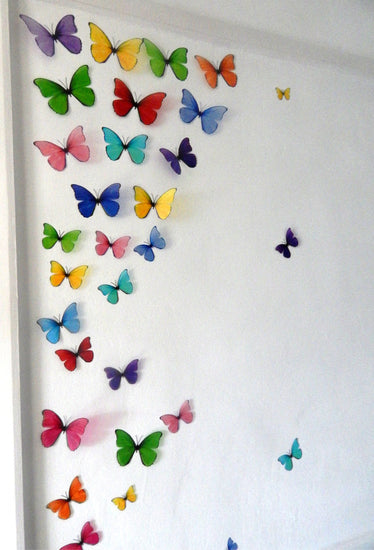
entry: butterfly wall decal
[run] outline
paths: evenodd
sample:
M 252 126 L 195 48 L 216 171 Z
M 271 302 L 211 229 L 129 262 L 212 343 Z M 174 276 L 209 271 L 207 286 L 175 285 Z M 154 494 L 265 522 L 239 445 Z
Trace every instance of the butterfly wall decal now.
M 70 154 L 80 162 L 85 162 L 89 160 L 90 156 L 90 149 L 85 143 L 85 139 L 82 126 L 78 126 L 72 130 L 67 139 L 66 145 L 60 146 L 48 141 L 34 141 L 33 143 L 40 151 L 42 155 L 48 157 L 48 162 L 52 168 L 58 171 L 64 170 L 66 166 L 66 157 Z
M 82 341 L 76 351 L 65 349 L 56 350 L 55 353 L 64 364 L 65 368 L 70 371 L 75 371 L 77 364 L 78 357 L 79 358 L 86 362 L 92 362 L 94 355 L 93 351 L 91 349 L 91 344 L 90 337 L 85 337 Z
M 131 460 L 135 452 L 139 452 L 141 460 L 144 466 L 151 466 L 155 461 L 157 457 L 156 449 L 158 448 L 160 439 L 163 433 L 159 431 L 150 434 L 138 443 L 136 443 L 130 435 L 125 431 L 120 429 L 115 429 L 116 439 L 116 443 L 119 448 L 117 452 L 117 460 L 120 465 L 123 466 L 127 465 Z
M 131 110 L 133 108 L 137 110 L 141 122 L 146 125 L 152 124 L 157 119 L 158 111 L 162 107 L 162 103 L 166 96 L 166 93 L 162 92 L 153 93 L 139 100 L 135 100 L 130 90 L 122 80 L 115 78 L 114 80 L 115 84 L 114 93 L 118 99 L 113 100 L 113 109 L 118 116 L 126 116 Z
M 188 399 L 181 405 L 178 415 L 169 414 L 163 415 L 160 418 L 164 424 L 168 427 L 168 429 L 171 433 L 175 433 L 179 430 L 179 426 L 180 420 L 188 424 L 192 422 L 193 418 L 193 414 Z
M 77 31 L 74 16 L 70 14 L 66 15 L 57 23 L 55 31 L 51 31 L 39 23 L 34 19 L 24 14 L 20 14 L 20 18 L 23 20 L 31 34 L 35 35 L 35 42 L 44 54 L 50 57 L 55 54 L 55 42 L 59 42 L 70 52 L 74 54 L 80 54 L 82 47 L 82 43 L 79 37 L 74 36 Z
M 112 390 L 117 390 L 120 386 L 122 378 L 125 378 L 129 384 L 136 384 L 138 377 L 138 364 L 139 360 L 135 359 L 128 364 L 123 371 L 118 370 L 112 367 L 108 367 L 104 368 L 106 375 L 109 380 L 109 385 Z
M 227 550 L 236 550 L 238 549 L 238 545 L 229 537 L 227 544 Z
M 154 43 L 143 37 L 143 42 L 145 46 L 147 54 L 150 58 L 150 66 L 153 73 L 156 77 L 161 77 L 164 75 L 166 67 L 170 66 L 174 74 L 179 80 L 183 81 L 187 78 L 188 70 L 185 65 L 187 62 L 187 48 L 181 47 L 174 50 L 169 57 L 165 57 L 161 51 Z
M 135 214 L 142 219 L 147 216 L 152 208 L 155 209 L 157 214 L 160 219 L 166 219 L 170 214 L 176 190 L 176 188 L 172 188 L 165 192 L 159 197 L 155 199 L 148 194 L 144 189 L 139 186 L 134 186 L 135 200 L 139 202 L 134 206 Z
M 286 234 L 286 242 L 280 244 L 275 247 L 275 250 L 282 254 L 285 258 L 290 258 L 291 254 L 289 247 L 297 247 L 298 245 L 298 241 L 290 227 L 287 231 Z
M 181 142 L 179 146 L 177 155 L 171 151 L 165 148 L 161 148 L 159 149 L 162 154 L 167 161 L 171 163 L 169 164 L 176 174 L 181 175 L 181 161 L 187 166 L 191 168 L 195 167 L 197 164 L 197 160 L 196 155 L 192 153 L 192 149 L 189 138 L 185 137 Z
M 50 281 L 52 286 L 56 287 L 60 286 L 62 282 L 66 279 L 69 281 L 70 287 L 74 289 L 78 289 L 81 285 L 84 277 L 88 268 L 88 265 L 82 265 L 75 268 L 71 270 L 65 269 L 59 262 L 55 261 L 51 261 L 51 272 Z
M 275 88 L 278 99 L 282 101 L 283 97 L 288 101 L 290 98 L 290 88 L 284 89 L 286 90 L 281 90 L 281 89 L 277 87 Z
M 43 332 L 46 332 L 46 338 L 49 342 L 54 344 L 58 342 L 60 338 L 60 330 L 62 327 L 72 333 L 77 333 L 80 328 L 80 323 L 78 317 L 76 303 L 74 302 L 68 306 L 64 312 L 61 320 L 54 318 L 41 318 L 37 320 L 37 323 L 41 328 Z
M 83 503 L 86 501 L 87 497 L 86 491 L 83 488 L 78 476 L 76 476 L 71 482 L 68 495 L 63 498 L 56 499 L 50 502 L 46 505 L 46 508 L 51 510 L 53 513 L 57 513 L 60 519 L 68 519 L 71 515 L 71 509 L 70 502 Z
M 121 497 L 116 497 L 112 499 L 112 501 L 117 507 L 120 511 L 123 511 L 126 507 L 126 503 L 127 501 L 131 502 L 135 502 L 137 498 L 135 492 L 134 485 L 130 486 L 125 495 Z
M 127 151 L 132 161 L 136 164 L 140 164 L 144 161 L 145 155 L 144 151 L 148 137 L 147 135 L 143 134 L 138 135 L 127 141 L 122 140 L 116 132 L 106 127 L 102 127 L 105 142 L 107 143 L 106 150 L 107 155 L 110 160 L 115 161 L 121 157 L 123 151 Z
M 52 446 L 64 431 L 66 435 L 67 446 L 71 451 L 75 451 L 79 446 L 81 442 L 81 438 L 84 433 L 89 420 L 85 418 L 79 418 L 74 420 L 67 424 L 64 424 L 59 416 L 53 410 L 44 409 L 42 412 L 43 417 L 42 424 L 43 428 L 47 428 L 41 433 L 41 441 L 43 446 L 48 448 Z
M 218 76 L 221 75 L 226 84 L 231 87 L 235 87 L 237 83 L 237 76 L 234 72 L 235 68 L 234 60 L 234 56 L 231 54 L 227 54 L 220 63 L 218 67 L 216 67 L 209 61 L 205 58 L 195 54 L 195 58 L 199 64 L 200 67 L 204 73 L 207 82 L 211 88 L 216 88 L 218 81 Z
M 163 249 L 166 244 L 164 238 L 160 236 L 160 233 L 155 225 L 150 232 L 150 242 L 136 246 L 134 249 L 134 251 L 143 256 L 145 260 L 149 261 L 153 261 L 155 256 L 152 248 Z
M 291 449 L 291 451 L 287 454 L 281 455 L 278 459 L 278 460 L 285 468 L 285 469 L 289 471 L 293 469 L 293 465 L 292 458 L 299 459 L 302 457 L 302 451 L 299 445 L 297 437 L 293 442 Z
M 105 284 L 99 285 L 98 290 L 100 290 L 103 295 L 107 297 L 107 301 L 112 304 L 116 304 L 118 301 L 118 291 L 120 290 L 126 294 L 131 294 L 133 291 L 133 285 L 130 279 L 127 268 L 121 272 L 117 283 L 109 284 Z
M 110 55 L 116 55 L 119 63 L 122 68 L 127 71 L 132 70 L 137 63 L 137 55 L 139 52 L 142 40 L 138 38 L 135 38 L 124 41 L 116 45 L 112 44 L 106 34 L 94 23 L 90 22 L 89 24 L 90 30 L 90 37 L 93 43 L 91 46 L 91 52 L 92 56 L 96 62 L 101 63 L 106 62 Z
M 100 231 L 96 231 L 96 241 L 97 243 L 95 247 L 96 253 L 101 256 L 105 254 L 109 248 L 111 249 L 115 258 L 119 259 L 123 257 L 125 253 L 128 243 L 131 237 L 127 236 L 120 237 L 115 240 L 111 241 L 104 233 Z
M 83 526 L 81 530 L 80 539 L 76 542 L 71 543 L 63 546 L 59 550 L 82 550 L 84 544 L 93 545 L 97 545 L 100 539 L 98 532 L 95 532 L 91 522 L 87 521 Z
M 106 188 L 98 197 L 94 195 L 88 190 L 82 186 L 73 183 L 71 186 L 74 192 L 76 200 L 78 201 L 78 209 L 82 216 L 87 218 L 92 216 L 97 205 L 100 204 L 107 215 L 113 217 L 117 215 L 120 207 L 117 201 L 119 198 L 119 190 L 122 184 L 118 183 L 113 183 Z
M 51 225 L 45 222 L 43 225 L 44 230 L 43 233 L 45 236 L 42 240 L 42 244 L 45 249 L 50 249 L 58 242 L 62 243 L 61 244 L 62 249 L 66 254 L 72 251 L 81 232 L 80 230 L 73 230 L 66 233 L 59 232 Z
M 227 108 L 223 106 L 213 106 L 201 111 L 197 102 L 193 95 L 186 89 L 182 89 L 182 103 L 184 106 L 179 111 L 181 120 L 186 123 L 191 123 L 198 116 L 201 120 L 202 129 L 205 133 L 210 134 L 214 133 L 217 130 L 218 124 L 227 110 Z

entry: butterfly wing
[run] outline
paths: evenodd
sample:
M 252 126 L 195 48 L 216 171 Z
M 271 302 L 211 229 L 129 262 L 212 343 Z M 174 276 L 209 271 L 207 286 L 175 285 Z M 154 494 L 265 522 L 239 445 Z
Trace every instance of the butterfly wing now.
M 208 108 L 201 113 L 201 123 L 203 131 L 208 134 L 211 134 L 215 132 L 218 126 L 218 122 L 220 121 L 227 110 L 227 108 L 223 106 L 216 106 Z
M 126 507 L 126 499 L 122 497 L 116 497 L 112 499 L 112 501 L 117 507 L 120 511 L 123 511 Z
M 79 446 L 81 442 L 81 437 L 84 433 L 87 425 L 89 421 L 85 418 L 79 418 L 74 420 L 66 426 L 66 431 L 67 445 L 71 451 L 75 451 Z
M 285 469 L 289 471 L 292 470 L 293 467 L 292 458 L 289 454 L 284 454 L 279 457 L 278 460 L 285 468 Z
M 122 375 L 121 376 L 125 377 L 128 383 L 133 384 L 137 382 L 138 376 L 138 370 L 137 372 L 138 366 L 138 359 L 135 359 L 130 362 L 126 367 Z
M 99 541 L 99 536 L 97 532 L 95 532 L 93 527 L 90 522 L 86 522 L 83 527 L 81 531 L 81 539 L 82 543 L 88 544 L 91 545 L 96 545 Z
M 275 251 L 276 250 L 280 253 L 286 258 L 290 258 L 291 254 L 287 244 L 281 243 L 275 247 Z
M 62 171 L 66 166 L 66 154 L 65 150 L 61 147 L 51 142 L 47 141 L 39 141 L 39 140 L 32 143 L 39 149 L 43 156 L 48 156 L 48 162 L 52 168 L 58 171 Z
M 188 123 L 192 122 L 197 116 L 200 116 L 200 110 L 198 105 L 193 95 L 186 89 L 182 89 L 182 104 L 186 106 L 179 109 L 180 116 L 183 122 Z
M 134 251 L 141 255 L 144 255 L 145 260 L 149 261 L 153 261 L 155 257 L 154 253 L 150 244 L 144 244 L 138 245 L 134 247 Z
M 83 281 L 83 279 L 88 268 L 88 266 L 86 265 L 82 265 L 75 268 L 71 271 L 67 277 L 69 281 L 71 288 L 76 289 L 80 287 Z
M 74 156 L 77 160 L 81 162 L 85 162 L 89 160 L 90 156 L 90 152 L 89 148 L 85 143 L 85 139 L 82 126 L 78 126 L 72 130 L 68 137 L 67 142 L 66 148 L 69 153 Z
M 231 87 L 235 87 L 237 83 L 237 75 L 233 71 L 235 70 L 234 57 L 232 54 L 227 54 L 222 60 L 220 64 L 218 72 L 221 74 L 226 83 Z
M 73 480 L 70 486 L 69 491 L 69 496 L 70 500 L 78 503 L 82 503 L 86 501 L 87 496 L 86 492 L 83 488 L 78 476 L 76 476 Z
M 55 351 L 56 354 L 64 364 L 65 368 L 70 371 L 74 371 L 76 367 L 77 357 L 71 350 L 64 349 L 60 349 Z
M 66 309 L 64 313 L 61 321 L 61 325 L 66 328 L 69 332 L 73 333 L 77 333 L 80 328 L 80 324 L 77 312 L 76 303 L 71 303 Z
M 126 493 L 126 500 L 127 500 L 131 502 L 135 502 L 137 498 L 135 491 L 134 486 L 130 486 Z
M 118 301 L 118 290 L 117 288 L 110 284 L 102 284 L 104 285 L 99 285 L 98 290 L 100 290 L 101 291 L 103 295 L 107 297 L 107 301 L 112 304 L 116 304 Z
M 37 321 L 43 332 L 47 332 L 46 337 L 49 342 L 54 344 L 58 342 L 60 337 L 60 326 L 58 322 L 54 319 L 48 318 L 41 318 L 37 320 Z
M 286 234 L 286 242 L 288 246 L 297 247 L 298 245 L 298 240 L 295 236 L 290 227 L 287 231 Z
M 76 184 L 72 184 L 71 186 L 74 192 L 76 200 L 78 200 L 78 209 L 82 215 L 82 216 L 86 217 L 91 217 L 94 212 L 97 203 L 96 198 L 90 191 L 85 188 L 81 186 Z
M 179 80 L 183 81 L 187 78 L 188 74 L 188 70 L 185 65 L 187 62 L 187 48 L 181 47 L 173 51 L 169 58 L 168 62 L 174 74 Z
M 189 403 L 189 400 L 187 400 L 181 405 L 179 413 L 179 418 L 188 424 L 192 422 L 193 418 L 193 414 Z
M 111 389 L 115 390 L 119 389 L 121 383 L 122 375 L 123 373 L 116 369 L 111 367 L 105 367 L 104 370 L 108 379 L 109 379 L 109 385 Z
M 88 71 L 88 65 L 83 65 L 77 69 L 73 75 L 70 84 L 69 91 L 79 102 L 85 106 L 92 106 L 95 101 L 95 95 L 93 89 L 88 87 L 91 83 Z
M 157 46 L 152 42 L 144 37 L 143 41 L 147 52 L 147 54 L 150 58 L 150 66 L 152 71 L 154 75 L 158 77 L 162 77 L 165 71 L 166 65 L 166 61 L 163 54 Z
M 143 465 L 147 466 L 151 466 L 155 461 L 157 457 L 157 453 L 154 449 L 158 449 L 160 439 L 162 435 L 162 432 L 159 431 L 152 433 L 145 438 L 139 445 L 139 452 Z
M 42 25 L 32 18 L 26 15 L 20 14 L 20 18 L 23 20 L 31 34 L 35 35 L 35 41 L 38 46 L 42 52 L 46 55 L 50 57 L 54 55 L 55 51 L 54 39 L 51 33 Z
M 121 273 L 118 280 L 118 286 L 120 290 L 127 294 L 131 294 L 133 291 L 133 286 L 130 280 L 130 279 L 127 268 L 121 272 Z
M 91 344 L 90 337 L 85 337 L 87 338 L 84 338 L 79 346 L 78 351 L 78 355 L 83 361 L 88 362 L 92 362 L 92 361 L 94 357 L 93 351 L 91 349 Z
M 79 543 L 71 543 L 66 545 L 65 545 L 58 550 L 83 550 L 82 545 Z
M 166 244 L 164 238 L 160 236 L 160 232 L 158 230 L 156 226 L 154 226 L 151 231 L 150 236 L 150 243 L 152 247 L 155 247 L 159 249 L 163 249 L 164 248 Z
M 115 240 L 112 244 L 112 250 L 113 254 L 117 259 L 122 258 L 124 254 L 130 238 L 129 236 L 124 236 Z
M 155 207 L 157 214 L 160 219 L 166 219 L 170 214 L 175 193 L 177 189 L 175 188 L 171 188 L 160 196 L 156 201 Z
M 137 55 L 139 52 L 142 40 L 138 38 L 134 38 L 123 42 L 119 45 L 116 52 L 119 63 L 124 70 L 128 71 L 133 69 L 137 63 Z
M 140 101 L 137 105 L 140 120 L 143 124 L 148 125 L 152 124 L 156 120 L 157 116 L 157 112 L 161 107 L 163 101 L 167 94 L 162 92 L 157 92 L 147 96 Z
M 122 80 L 116 78 L 114 79 L 115 85 L 114 92 L 115 96 L 120 99 L 114 99 L 112 104 L 115 112 L 118 116 L 126 116 L 129 112 L 135 105 L 135 101 L 131 92 L 127 86 Z
M 127 465 L 131 460 L 135 452 L 136 448 L 135 442 L 129 434 L 123 430 L 119 429 L 115 429 L 116 439 L 116 444 L 119 449 L 117 452 L 117 460 L 120 465 L 123 466 Z
M 89 22 L 90 32 L 90 37 L 93 43 L 91 46 L 91 52 L 92 56 L 96 62 L 101 63 L 105 62 L 113 52 L 113 48 L 112 44 L 107 36 L 95 23 Z
M 44 97 L 49 98 L 48 104 L 51 109 L 58 114 L 64 115 L 68 110 L 68 91 L 64 87 L 59 84 L 48 79 L 42 78 L 37 78 L 32 82 L 37 86 Z
M 108 238 L 104 233 L 100 231 L 96 231 L 96 241 L 97 243 L 95 247 L 96 253 L 101 256 L 105 254 L 110 247 L 111 246 L 110 242 Z
M 137 216 L 142 219 L 146 217 L 153 205 L 152 199 L 148 193 L 144 189 L 139 186 L 134 186 L 135 199 L 139 204 L 134 205 L 134 209 Z
M 216 68 L 205 58 L 201 56 L 195 54 L 195 58 L 198 62 L 201 69 L 204 73 L 207 82 L 211 88 L 215 88 L 217 85 L 218 76 Z
M 118 160 L 122 154 L 123 150 L 125 149 L 125 145 L 121 139 L 116 132 L 107 127 L 102 127 L 105 142 L 109 145 L 106 146 L 106 152 L 109 159 L 113 161 Z
M 171 151 L 165 148 L 160 148 L 159 150 L 167 161 L 171 163 L 169 164 L 176 174 L 181 174 L 181 168 L 179 160 L 177 156 Z
M 62 421 L 60 417 L 54 412 L 52 410 L 44 409 L 42 412 L 43 418 L 42 423 L 42 427 L 46 428 L 41 434 L 41 440 L 44 447 L 49 447 L 53 445 L 56 441 L 63 430 L 64 426 Z
M 293 442 L 291 450 L 291 455 L 293 458 L 300 459 L 302 456 L 302 451 L 299 445 L 297 437 Z
M 104 211 L 108 216 L 112 217 L 116 216 L 118 212 L 120 207 L 118 203 L 116 202 L 119 198 L 119 190 L 122 184 L 117 183 L 113 183 L 106 188 L 101 194 L 98 200 L 100 203 Z
M 61 242 L 62 250 L 67 253 L 71 252 L 72 251 L 79 236 L 81 232 L 80 230 L 74 230 L 69 232 L 68 232 L 61 237 Z
M 59 239 L 59 237 L 58 233 L 55 228 L 51 225 L 47 223 L 42 224 L 44 229 L 42 234 L 46 235 L 42 240 L 42 244 L 45 249 L 51 249 L 56 243 Z
M 60 286 L 63 281 L 67 275 L 66 271 L 65 270 L 61 264 L 55 261 L 50 261 L 51 267 L 51 272 L 52 274 L 50 278 L 51 285 L 55 287 Z
M 178 158 L 184 162 L 188 167 L 192 168 L 196 166 L 197 162 L 197 158 L 196 158 L 195 154 L 192 153 L 192 149 L 188 136 L 181 141 L 181 142 L 179 146 L 178 153 Z
M 71 511 L 69 503 L 66 499 L 60 498 L 62 499 L 57 499 L 50 502 L 46 505 L 46 508 L 50 509 L 53 513 L 57 513 L 58 511 L 58 517 L 61 519 L 67 519 L 71 516 Z
M 80 54 L 82 47 L 82 43 L 79 37 L 73 35 L 77 32 L 77 28 L 75 24 L 74 16 L 70 14 L 63 16 L 59 22 L 56 27 L 55 34 L 55 38 L 69 51 L 74 54 Z
M 145 149 L 148 136 L 143 134 L 139 134 L 141 135 L 136 136 L 129 141 L 126 146 L 127 151 L 132 161 L 137 164 L 141 164 L 145 158 L 145 154 L 143 149 Z
M 179 427 L 179 417 L 172 414 L 165 414 L 167 415 L 162 415 L 160 418 L 162 421 L 168 428 L 171 433 L 175 433 L 178 431 Z

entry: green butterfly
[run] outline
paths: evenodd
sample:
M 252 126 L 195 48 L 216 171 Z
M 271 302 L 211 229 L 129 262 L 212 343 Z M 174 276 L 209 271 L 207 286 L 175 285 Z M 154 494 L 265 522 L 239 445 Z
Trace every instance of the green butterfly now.
M 67 253 L 72 251 L 79 236 L 81 232 L 80 230 L 76 230 L 70 231 L 66 233 L 60 233 L 51 225 L 47 223 L 43 224 L 44 229 L 43 234 L 47 236 L 42 239 L 42 244 L 45 249 L 51 249 L 55 245 L 57 241 L 60 241 L 61 243 L 62 250 Z
M 83 65 L 76 70 L 71 79 L 69 87 L 67 88 L 53 81 L 43 78 L 38 78 L 34 79 L 34 84 L 38 86 L 43 97 L 50 97 L 48 104 L 53 111 L 62 115 L 67 113 L 69 105 L 68 102 L 68 97 L 72 95 L 81 103 L 86 106 L 92 106 L 95 101 L 95 94 L 93 90 L 87 86 L 91 85 L 91 80 L 88 73 L 88 65 Z
M 129 464 L 135 452 L 139 450 L 140 457 L 143 465 L 150 466 L 154 463 L 157 457 L 157 453 L 154 449 L 158 448 L 160 439 L 163 433 L 159 431 L 152 433 L 143 439 L 140 443 L 136 444 L 131 436 L 122 429 L 115 430 L 116 436 L 116 445 L 121 448 L 117 452 L 117 461 L 122 466 Z
M 180 80 L 186 80 L 188 73 L 188 69 L 184 65 L 187 61 L 187 48 L 181 47 L 173 51 L 169 58 L 166 59 L 158 47 L 148 39 L 144 38 L 143 40 L 147 53 L 150 58 L 150 66 L 155 76 L 162 77 L 165 71 L 166 66 L 169 65 L 177 78 Z

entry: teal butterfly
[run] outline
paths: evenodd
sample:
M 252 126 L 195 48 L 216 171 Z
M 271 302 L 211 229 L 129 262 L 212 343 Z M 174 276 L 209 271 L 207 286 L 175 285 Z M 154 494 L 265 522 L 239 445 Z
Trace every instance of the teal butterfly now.
M 293 468 L 292 458 L 299 459 L 302 457 L 302 451 L 299 445 L 297 437 L 293 442 L 291 449 L 291 451 L 287 454 L 281 455 L 278 459 L 279 462 L 283 465 L 284 465 L 285 469 L 289 471 Z
M 162 77 L 163 76 L 167 65 L 169 65 L 177 78 L 183 81 L 187 78 L 188 70 L 185 65 L 187 62 L 187 48 L 181 47 L 173 51 L 169 58 L 165 58 L 163 54 L 157 46 L 145 37 L 143 40 L 147 53 L 150 58 L 150 64 L 153 74 L 158 77 Z
M 116 443 L 119 448 L 117 452 L 117 461 L 122 466 L 129 464 L 135 452 L 139 452 L 142 463 L 146 466 L 151 466 L 155 461 L 157 457 L 157 453 L 154 449 L 158 448 L 160 439 L 163 433 L 159 431 L 152 433 L 136 444 L 132 437 L 128 433 L 120 429 L 115 430 L 116 436 Z
M 102 127 L 105 142 L 109 145 L 106 146 L 106 153 L 110 160 L 115 161 L 121 157 L 123 151 L 126 149 L 132 161 L 137 164 L 141 164 L 145 157 L 144 151 L 148 137 L 147 135 L 141 134 L 136 136 L 126 143 L 120 138 L 116 132 L 107 127 Z
M 131 294 L 133 291 L 133 286 L 130 280 L 127 268 L 121 272 L 117 284 L 114 285 L 110 284 L 104 284 L 99 286 L 97 290 L 100 290 L 104 296 L 107 296 L 107 301 L 112 304 L 116 304 L 118 301 L 118 291 L 120 290 L 126 294 Z

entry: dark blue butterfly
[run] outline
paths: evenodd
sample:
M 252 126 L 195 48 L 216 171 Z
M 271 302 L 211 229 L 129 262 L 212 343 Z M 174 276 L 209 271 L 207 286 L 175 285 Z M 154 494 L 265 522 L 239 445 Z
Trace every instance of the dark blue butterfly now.
M 230 538 L 229 537 L 227 544 L 227 550 L 236 550 L 238 549 L 238 545 Z
M 83 217 L 87 218 L 92 216 L 97 204 L 101 204 L 104 211 L 108 216 L 112 217 L 116 216 L 119 210 L 119 204 L 115 201 L 119 199 L 119 190 L 122 184 L 116 183 L 110 185 L 103 191 L 99 197 L 95 197 L 92 193 L 85 188 L 79 185 L 73 184 L 71 186 L 78 201 L 78 208 Z
M 211 134 L 215 132 L 218 126 L 218 122 L 220 121 L 227 110 L 227 108 L 223 106 L 216 106 L 208 108 L 203 111 L 200 110 L 197 102 L 192 94 L 186 89 L 182 89 L 182 103 L 186 107 L 182 107 L 179 112 L 183 122 L 188 123 L 192 122 L 197 116 L 201 118 L 201 123 L 203 131 L 208 134 Z
M 138 376 L 138 371 L 137 373 L 138 365 L 138 358 L 129 363 L 126 367 L 123 372 L 120 371 L 112 367 L 108 367 L 104 368 L 106 375 L 109 380 L 109 385 L 113 390 L 117 390 L 120 386 L 122 377 L 126 379 L 129 384 L 133 384 L 137 382 Z
M 54 344 L 58 342 L 60 338 L 60 331 L 61 327 L 66 328 L 69 332 L 73 333 L 77 333 L 80 328 L 80 323 L 78 318 L 77 313 L 76 303 L 71 303 L 66 309 L 62 317 L 61 321 L 57 319 L 53 318 L 41 318 L 37 320 L 37 322 L 41 328 L 43 332 L 47 332 L 46 337 L 49 342 Z
M 180 161 L 184 162 L 187 166 L 192 168 L 196 166 L 197 162 L 197 157 L 192 153 L 192 149 L 188 136 L 181 141 L 178 150 L 178 155 L 176 155 L 171 151 L 165 148 L 161 148 L 159 149 L 165 158 L 170 164 L 171 167 L 177 175 L 181 174 L 181 168 Z
M 153 261 L 155 256 L 152 248 L 154 247 L 159 249 L 163 249 L 166 245 L 164 238 L 161 237 L 159 232 L 156 226 L 154 226 L 151 231 L 150 236 L 150 240 L 149 244 L 142 244 L 135 247 L 133 250 L 141 255 L 144 255 L 144 259 L 148 261 Z
M 289 251 L 289 246 L 296 247 L 298 246 L 298 240 L 295 236 L 290 227 L 287 231 L 286 234 L 286 243 L 282 243 L 276 246 L 275 250 L 276 250 L 280 253 L 286 258 L 290 258 L 291 254 L 290 249 Z

